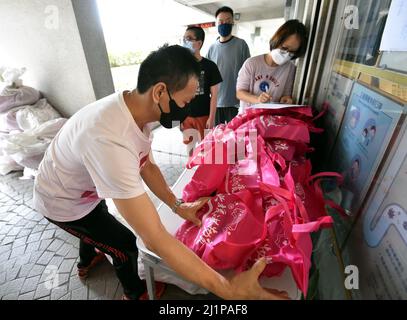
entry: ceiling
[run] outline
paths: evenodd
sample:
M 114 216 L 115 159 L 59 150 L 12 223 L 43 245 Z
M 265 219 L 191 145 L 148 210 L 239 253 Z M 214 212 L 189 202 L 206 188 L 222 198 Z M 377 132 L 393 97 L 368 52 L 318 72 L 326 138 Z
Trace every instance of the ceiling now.
M 208 0 L 174 0 L 177 2 L 204 12 L 214 16 L 217 9 L 223 6 L 228 6 L 232 8 L 235 13 L 240 13 L 240 18 L 239 22 L 249 22 L 263 20 L 275 19 L 284 17 L 284 13 L 286 0 L 230 0 L 226 1 Z

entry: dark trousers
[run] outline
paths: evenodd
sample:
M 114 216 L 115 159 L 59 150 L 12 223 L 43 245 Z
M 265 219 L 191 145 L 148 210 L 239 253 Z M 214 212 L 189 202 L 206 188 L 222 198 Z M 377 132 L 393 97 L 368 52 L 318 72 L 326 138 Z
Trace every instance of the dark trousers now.
M 215 125 L 218 126 L 216 125 L 227 123 L 237 116 L 239 109 L 235 107 L 226 107 L 222 108 L 217 108 L 215 118 Z
M 103 200 L 98 204 L 96 208 L 83 218 L 72 222 L 59 222 L 48 220 L 80 239 L 80 246 L 79 251 L 80 261 L 77 267 L 85 267 L 89 265 L 92 260 L 96 255 L 95 248 L 112 257 L 114 267 L 119 280 L 123 287 L 125 294 L 131 298 L 136 299 L 144 293 L 146 288 L 144 282 L 138 277 L 138 266 L 137 262 L 138 254 L 138 249 L 136 243 L 137 238 L 129 229 L 113 217 L 108 211 L 105 201 Z

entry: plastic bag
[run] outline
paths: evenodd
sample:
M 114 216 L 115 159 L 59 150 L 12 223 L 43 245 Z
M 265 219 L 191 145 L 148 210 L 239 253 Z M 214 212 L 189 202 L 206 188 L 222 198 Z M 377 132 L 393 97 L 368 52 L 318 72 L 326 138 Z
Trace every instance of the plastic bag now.
M 41 124 L 50 120 L 56 119 L 61 117 L 60 113 L 55 110 L 47 101 L 45 98 L 44 99 L 40 99 L 37 103 L 31 106 L 26 106 L 22 108 L 17 110 L 16 115 L 16 121 L 19 127 L 20 128 L 25 131 L 27 130 L 31 130 L 37 127 Z
M 5 175 L 13 171 L 19 171 L 23 170 L 23 167 L 17 164 L 11 157 L 3 155 L 0 155 L 0 175 Z
M 16 117 L 17 112 L 24 107 L 17 107 L 19 108 L 14 108 L 9 110 L 5 112 L 0 113 L 0 131 L 2 132 L 9 133 L 14 131 L 18 131 L 20 132 L 22 131 L 17 122 Z
M 18 68 L 13 68 L 1 67 L 0 70 L 0 78 L 3 82 L 9 86 L 17 86 L 17 87 L 22 85 L 22 80 L 19 78 L 26 72 L 26 68 L 16 69 Z
M 30 105 L 36 103 L 41 97 L 40 92 L 35 89 L 30 87 L 24 86 L 17 87 L 7 86 L 2 91 L 0 94 L 0 112 L 5 112 L 13 108 L 25 105 Z
M 11 157 L 20 165 L 33 169 L 38 169 L 39 163 L 40 163 L 47 148 L 52 140 L 68 119 L 60 118 L 45 122 L 35 129 L 20 133 L 13 134 L 4 139 L 2 145 L 3 153 Z

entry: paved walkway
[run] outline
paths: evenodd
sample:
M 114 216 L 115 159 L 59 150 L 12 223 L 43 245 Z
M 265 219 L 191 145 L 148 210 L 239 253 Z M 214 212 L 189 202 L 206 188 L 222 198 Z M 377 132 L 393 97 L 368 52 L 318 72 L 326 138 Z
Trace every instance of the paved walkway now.
M 116 277 L 112 266 L 107 262 L 97 267 L 86 281 L 81 282 L 76 274 L 76 264 L 78 260 L 78 250 L 79 240 L 50 223 L 32 208 L 32 198 L 33 180 L 21 180 L 22 172 L 17 172 L 4 176 L 0 176 L 0 299 L 10 300 L 50 300 L 62 299 L 69 300 L 120 299 L 122 295 L 122 288 Z M 187 159 L 185 146 L 181 142 L 182 138 L 178 129 L 167 130 L 163 128 L 159 128 L 154 131 L 155 138 L 153 144 L 154 158 L 161 169 L 169 185 L 173 185 L 183 171 Z M 169 285 L 163 298 L 168 299 L 201 299 L 207 296 L 190 296 L 183 291 L 174 286 Z M 157 198 L 149 193 L 155 205 L 160 202 Z M 51 279 L 58 279 L 58 285 L 53 287 Z M 58 278 L 54 277 L 57 272 Z

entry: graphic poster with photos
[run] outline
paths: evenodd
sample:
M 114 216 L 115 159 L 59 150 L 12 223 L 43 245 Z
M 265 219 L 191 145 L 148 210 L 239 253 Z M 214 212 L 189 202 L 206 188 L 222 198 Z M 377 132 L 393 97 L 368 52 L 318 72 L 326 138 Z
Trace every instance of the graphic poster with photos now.
M 348 105 L 340 131 L 332 155 L 330 162 L 333 170 L 341 173 L 344 177 L 344 183 L 342 187 L 342 200 L 341 205 L 353 215 L 357 212 L 372 182 L 374 176 L 392 137 L 403 110 L 402 106 L 389 98 L 359 83 L 355 83 L 352 90 Z

